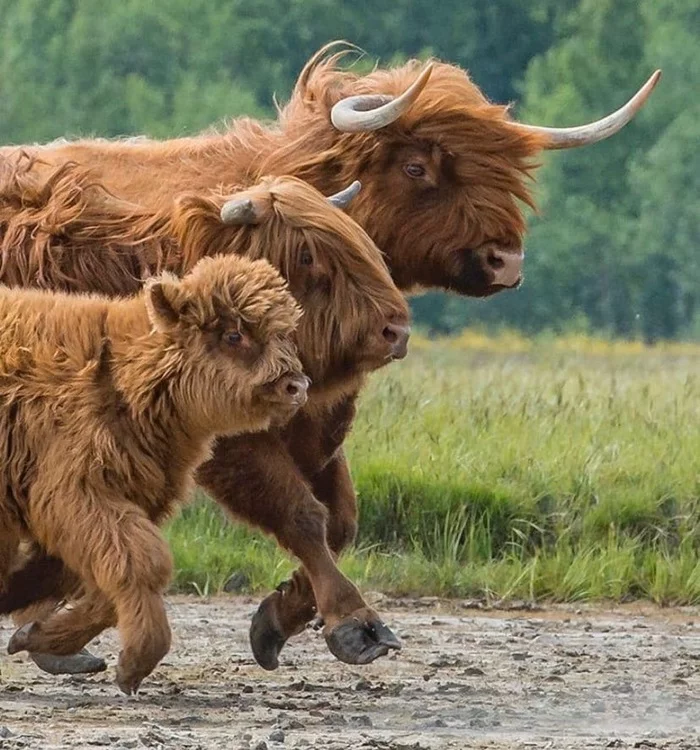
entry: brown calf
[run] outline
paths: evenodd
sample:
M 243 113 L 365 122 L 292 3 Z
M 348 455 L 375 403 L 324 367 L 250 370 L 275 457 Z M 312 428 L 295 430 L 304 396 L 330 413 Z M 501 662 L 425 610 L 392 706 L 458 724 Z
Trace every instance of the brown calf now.
M 171 576 L 171 557 L 157 526 L 186 497 L 194 468 L 208 456 L 214 436 L 267 428 L 272 420 L 285 421 L 306 401 L 306 384 L 291 336 L 301 313 L 279 275 L 268 263 L 235 257 L 204 258 L 182 281 L 168 273 L 150 280 L 139 296 L 118 301 L 98 296 L 76 296 L 36 290 L 0 289 L 0 481 L 0 590 L 4 589 L 15 564 L 21 540 L 27 536 L 81 578 L 87 591 L 74 608 L 56 613 L 19 631 L 10 642 L 9 653 L 23 649 L 72 654 L 104 627 L 118 622 L 123 644 L 116 679 L 123 692 L 132 693 L 169 649 L 170 633 L 161 596 Z

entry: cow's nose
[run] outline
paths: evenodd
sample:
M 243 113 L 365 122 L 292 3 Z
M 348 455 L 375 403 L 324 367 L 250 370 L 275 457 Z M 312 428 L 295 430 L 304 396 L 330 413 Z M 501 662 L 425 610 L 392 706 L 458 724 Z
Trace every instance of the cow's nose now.
M 492 284 L 507 287 L 514 287 L 521 281 L 523 260 L 524 256 L 520 249 L 503 249 L 491 245 L 480 248 L 478 252 L 485 270 L 490 274 Z
M 384 328 L 382 332 L 383 337 L 389 344 L 392 358 L 397 359 L 403 359 L 407 354 L 408 346 L 408 342 L 410 335 L 410 326 L 390 322 Z

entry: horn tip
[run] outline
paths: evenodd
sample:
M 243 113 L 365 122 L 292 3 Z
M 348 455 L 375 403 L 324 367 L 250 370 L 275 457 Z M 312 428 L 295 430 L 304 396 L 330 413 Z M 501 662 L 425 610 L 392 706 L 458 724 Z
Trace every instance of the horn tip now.
M 637 94 L 640 100 L 639 107 L 646 101 L 653 91 L 661 78 L 662 70 L 657 68 Z

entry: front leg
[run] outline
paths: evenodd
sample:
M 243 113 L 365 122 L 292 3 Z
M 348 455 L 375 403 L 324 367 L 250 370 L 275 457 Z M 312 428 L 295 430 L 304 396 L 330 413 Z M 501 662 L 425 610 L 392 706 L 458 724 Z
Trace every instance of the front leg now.
M 327 541 L 326 529 L 328 510 L 316 497 L 281 439 L 273 431 L 223 439 L 217 442 L 213 458 L 198 470 L 197 481 L 220 503 L 237 516 L 275 536 L 280 545 L 297 557 L 304 567 L 312 595 L 297 600 L 300 610 L 283 608 L 276 612 L 270 609 L 262 622 L 259 637 L 251 639 L 256 659 L 266 670 L 278 667 L 278 655 L 287 639 L 314 615 L 313 600 L 325 622 L 324 635 L 330 649 L 336 657 L 348 663 L 366 663 L 387 652 L 389 647 L 376 641 L 373 636 L 385 628 L 374 611 L 366 605 L 359 591 L 339 570 Z M 282 599 L 285 592 L 277 592 Z
M 254 617 L 250 631 L 251 646 L 260 664 L 267 654 L 272 653 L 276 665 L 278 655 L 288 638 L 303 631 L 316 612 L 316 602 L 312 585 L 304 568 L 300 568 L 274 592 L 264 599 Z M 357 526 L 357 510 L 356 499 L 346 460 L 342 451 L 338 451 L 324 469 L 314 477 L 312 484 L 315 496 L 328 508 L 329 513 L 326 532 L 329 546 L 334 556 L 338 557 L 354 540 Z M 328 643 L 330 649 L 341 661 L 347 661 L 346 654 L 361 654 L 351 663 L 367 663 L 387 653 L 389 649 L 400 649 L 400 642 L 373 612 L 364 631 L 354 627 L 349 630 L 337 629 Z

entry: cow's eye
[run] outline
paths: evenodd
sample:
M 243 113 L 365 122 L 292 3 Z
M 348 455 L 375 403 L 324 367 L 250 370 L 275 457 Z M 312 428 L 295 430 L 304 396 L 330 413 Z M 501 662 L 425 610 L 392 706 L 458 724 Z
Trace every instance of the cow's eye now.
M 226 344 L 230 346 L 236 346 L 240 344 L 243 340 L 243 336 L 241 332 L 236 330 L 232 330 L 224 333 L 223 339 Z
M 426 175 L 426 169 L 422 164 L 418 163 L 409 163 L 404 166 L 404 171 L 409 177 L 414 178 L 420 178 Z
M 300 261 L 302 265 L 312 265 L 313 261 L 313 257 L 311 253 L 308 249 L 303 249 L 300 256 Z

